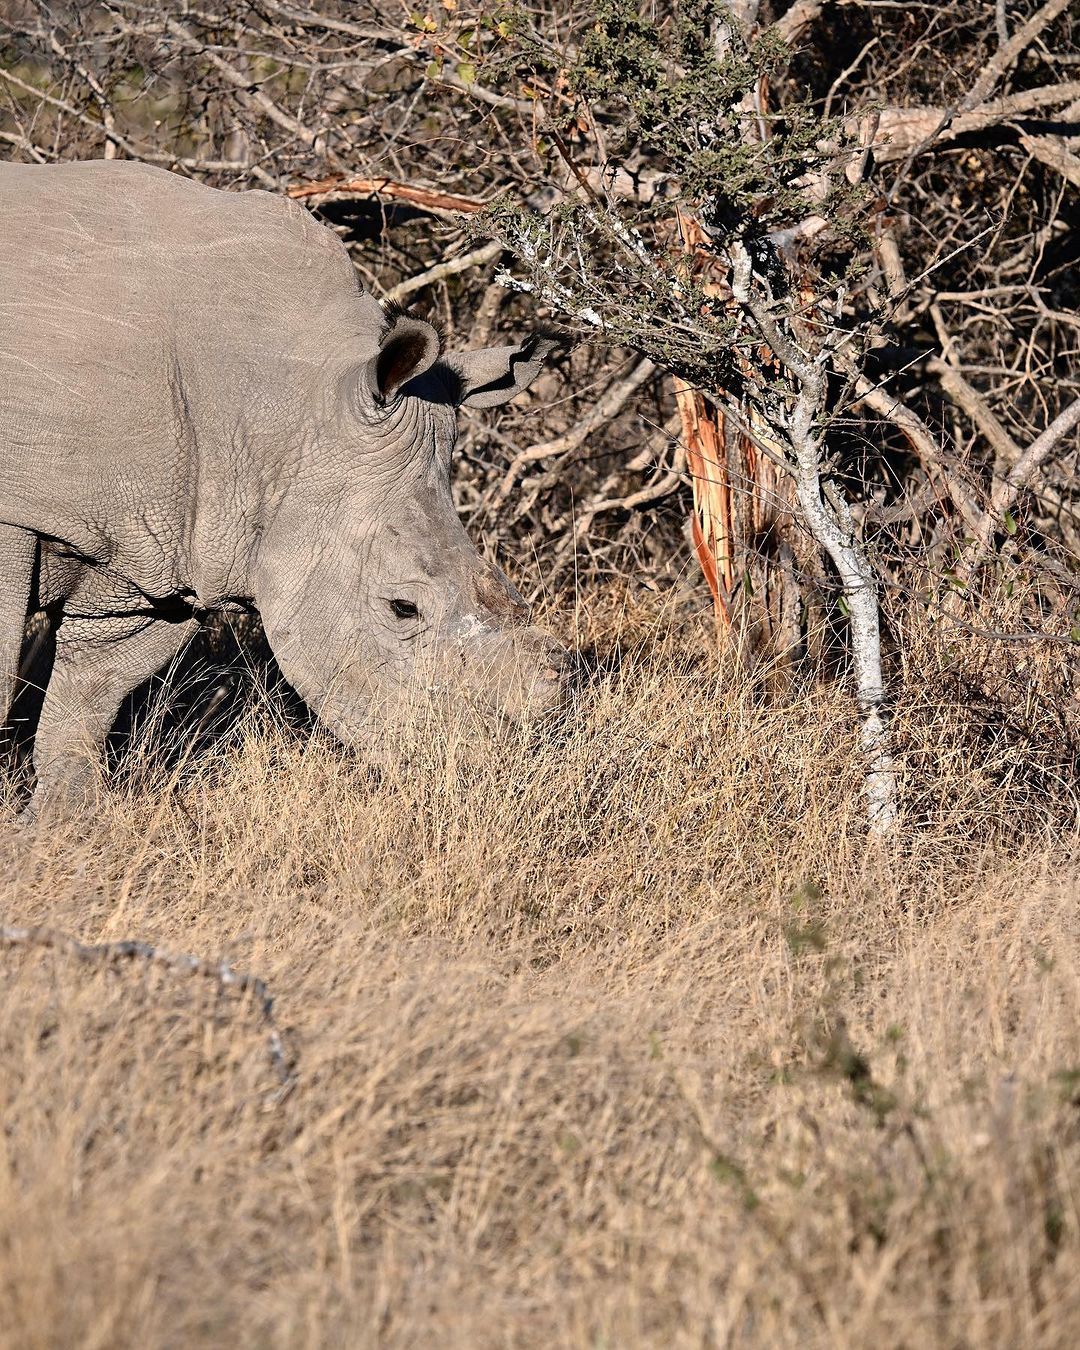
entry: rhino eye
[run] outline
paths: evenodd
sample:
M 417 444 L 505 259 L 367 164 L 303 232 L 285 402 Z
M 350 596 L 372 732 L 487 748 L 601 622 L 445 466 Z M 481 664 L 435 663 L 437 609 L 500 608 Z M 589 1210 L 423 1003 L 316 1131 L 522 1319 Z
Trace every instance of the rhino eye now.
M 415 619 L 419 618 L 419 611 L 416 605 L 409 601 L 402 599 L 393 599 L 388 602 L 391 609 L 397 619 L 406 620 Z

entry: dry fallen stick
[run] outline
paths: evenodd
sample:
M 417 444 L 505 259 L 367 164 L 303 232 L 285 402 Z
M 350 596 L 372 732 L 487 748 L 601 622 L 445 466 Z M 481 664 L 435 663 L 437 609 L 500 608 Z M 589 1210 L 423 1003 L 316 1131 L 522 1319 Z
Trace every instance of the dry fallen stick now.
M 290 187 L 286 193 L 292 200 L 318 196 L 333 196 L 341 198 L 383 195 L 435 213 L 474 214 L 484 209 L 488 202 L 440 192 L 399 182 L 388 178 L 347 178 L 339 176 Z
M 214 981 L 223 989 L 234 989 L 253 998 L 268 1036 L 268 1051 L 274 1069 L 285 1090 L 292 1089 L 297 1075 L 290 1066 L 283 1039 L 273 1016 L 273 999 L 264 981 L 257 977 L 236 971 L 224 960 L 216 964 L 182 953 L 172 953 L 144 942 L 132 940 L 94 944 L 84 944 L 59 931 L 47 928 L 0 925 L 0 942 L 10 946 L 35 946 L 55 949 L 85 962 L 114 965 L 138 959 L 162 965 L 172 971 L 205 977 Z

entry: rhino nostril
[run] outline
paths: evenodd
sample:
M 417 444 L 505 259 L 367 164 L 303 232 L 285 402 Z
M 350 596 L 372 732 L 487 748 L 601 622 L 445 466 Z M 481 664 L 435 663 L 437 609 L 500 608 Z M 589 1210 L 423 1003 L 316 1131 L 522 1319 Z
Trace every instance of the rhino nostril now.
M 565 681 L 574 669 L 574 656 L 570 650 L 553 644 L 545 654 L 545 665 L 542 671 L 542 677 L 547 680 L 560 682 Z

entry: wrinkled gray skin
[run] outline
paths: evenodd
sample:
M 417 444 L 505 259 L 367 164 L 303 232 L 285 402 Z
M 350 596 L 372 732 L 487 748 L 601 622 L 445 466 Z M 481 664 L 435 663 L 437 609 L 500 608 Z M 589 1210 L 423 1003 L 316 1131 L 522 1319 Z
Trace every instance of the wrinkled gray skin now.
M 449 478 L 457 405 L 495 406 L 528 386 L 540 369 L 548 343 L 441 356 L 436 331 L 420 320 L 387 314 L 358 284 L 344 245 L 297 204 L 261 192 L 223 193 L 144 165 L 105 161 L 44 166 L 0 165 L 0 698 L 9 709 L 26 615 L 42 608 L 58 617 L 57 650 L 35 743 L 36 798 L 86 790 L 89 745 L 102 742 L 125 695 L 174 657 L 208 611 L 254 603 L 281 670 L 319 718 L 343 741 L 377 753 L 382 728 L 435 689 L 513 717 L 552 707 L 564 685 L 565 651 L 529 624 L 527 607 L 500 571 L 477 554 L 453 509 Z

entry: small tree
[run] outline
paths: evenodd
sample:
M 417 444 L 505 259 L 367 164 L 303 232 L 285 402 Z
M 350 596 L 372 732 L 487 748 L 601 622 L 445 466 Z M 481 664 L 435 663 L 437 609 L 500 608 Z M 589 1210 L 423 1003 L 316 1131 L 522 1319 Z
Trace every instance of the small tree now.
M 489 72 L 567 91 L 569 107 L 540 127 L 536 148 L 549 173 L 573 190 L 555 209 L 530 209 L 504 199 L 482 216 L 477 228 L 500 239 L 522 265 L 504 284 L 540 297 L 577 330 L 601 341 L 632 347 L 674 376 L 695 490 L 694 539 L 724 625 L 747 609 L 753 542 L 733 528 L 732 494 L 744 491 L 761 513 L 763 493 L 776 534 L 789 541 L 792 512 L 831 563 L 842 589 L 860 711 L 869 825 L 872 835 L 888 834 L 897 819 L 896 793 L 887 726 L 876 577 L 854 522 L 846 481 L 828 445 L 831 420 L 857 376 L 874 321 L 854 322 L 845 310 L 855 253 L 844 248 L 862 232 L 867 200 L 858 186 L 860 146 L 838 123 L 824 121 L 801 103 L 775 111 L 768 104 L 769 79 L 789 59 L 788 47 L 775 29 L 752 36 L 729 7 L 705 0 L 683 0 L 673 24 L 661 29 L 625 0 L 597 0 L 593 22 L 569 58 L 533 38 L 520 18 L 505 24 L 506 42 Z M 792 623 L 792 549 L 779 547 L 766 560 L 765 585 L 788 598 L 778 632 L 797 642 L 798 618 Z M 645 163 L 653 174 L 646 193 L 619 190 Z

